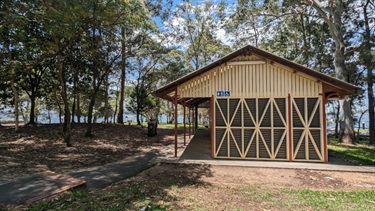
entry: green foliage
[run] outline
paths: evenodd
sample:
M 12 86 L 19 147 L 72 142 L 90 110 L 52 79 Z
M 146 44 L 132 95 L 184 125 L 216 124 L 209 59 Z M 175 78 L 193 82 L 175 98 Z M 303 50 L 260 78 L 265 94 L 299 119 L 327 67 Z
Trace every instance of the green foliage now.
M 138 114 L 143 114 L 147 111 L 154 109 L 156 106 L 156 99 L 149 94 L 148 90 L 144 89 L 146 88 L 142 86 L 136 86 L 130 95 L 130 99 L 127 106 L 127 109 L 131 112 Z
M 172 24 L 167 25 L 168 32 L 173 34 L 175 40 L 181 42 L 185 49 L 185 66 L 189 67 L 190 71 L 196 70 L 225 55 L 232 51 L 230 47 L 224 44 L 222 40 L 218 39 L 215 34 L 220 28 L 220 18 L 222 14 L 223 5 L 216 5 L 211 1 L 206 1 L 200 4 L 194 5 L 192 1 L 186 1 L 185 3 L 179 4 L 173 12 L 173 15 L 170 20 Z M 173 24 L 176 20 L 179 24 Z

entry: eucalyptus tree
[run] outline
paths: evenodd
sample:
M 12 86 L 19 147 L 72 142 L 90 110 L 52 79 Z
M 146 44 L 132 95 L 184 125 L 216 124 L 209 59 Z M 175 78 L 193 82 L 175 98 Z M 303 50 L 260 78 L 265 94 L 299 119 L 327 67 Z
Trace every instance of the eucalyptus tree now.
M 139 47 L 142 40 L 137 39 L 139 38 L 137 31 L 143 28 L 148 28 L 153 27 L 151 23 L 147 8 L 143 1 L 139 0 L 132 0 L 128 7 L 124 9 L 126 9 L 127 17 L 123 19 L 120 25 L 120 32 L 121 36 L 120 40 L 121 44 L 121 61 L 119 66 L 121 71 L 120 78 L 120 90 L 119 94 L 120 96 L 118 104 L 119 106 L 116 122 L 121 124 L 124 123 L 123 117 L 124 111 L 124 93 L 126 76 L 126 72 L 127 58 L 133 57 L 132 53 L 134 49 Z M 157 11 L 154 7 L 152 11 Z M 155 5 L 150 3 L 149 6 Z M 158 3 L 154 6 L 159 5 Z
M 11 94 L 9 93 L 13 92 L 13 100 L 15 115 L 15 130 L 18 131 L 19 101 L 19 92 L 20 90 L 17 84 L 21 76 L 18 72 L 23 65 L 28 61 L 22 61 L 22 53 L 24 49 L 23 43 L 27 38 L 27 34 L 23 31 L 23 27 L 26 27 L 29 21 L 27 15 L 31 14 L 35 11 L 34 7 L 27 8 L 27 4 L 15 1 L 5 1 L 0 3 L 0 54 L 1 52 L 0 67 L 1 74 L 0 83 L 4 87 L 2 95 L 2 98 L 9 98 Z
M 187 63 L 186 66 L 192 66 L 192 70 L 198 69 L 218 58 L 221 57 L 230 52 L 230 48 L 224 44 L 219 38 L 217 33 L 220 29 L 222 24 L 220 20 L 220 16 L 224 9 L 223 4 L 215 4 L 211 1 L 205 1 L 204 3 L 195 5 L 190 1 L 184 1 L 184 2 L 176 6 L 169 20 L 165 22 L 165 33 L 173 35 L 169 38 L 175 42 L 177 47 L 184 50 Z M 176 44 L 180 43 L 180 45 Z
M 357 25 L 360 26 L 360 35 L 361 45 L 359 46 L 360 62 L 365 68 L 367 72 L 366 78 L 367 86 L 368 109 L 369 113 L 369 134 L 370 144 L 375 144 L 375 130 L 374 97 L 374 93 L 373 89 L 375 77 L 373 72 L 375 69 L 375 25 L 374 21 L 375 17 L 375 3 L 370 0 L 364 0 L 366 1 L 361 1 L 357 8 L 359 19 L 358 17 Z M 363 14 L 363 19 L 359 18 Z
M 234 8 L 231 8 L 227 3 L 226 6 L 228 8 L 227 12 L 223 14 L 222 18 L 224 23 L 224 28 L 229 36 L 229 41 L 235 49 L 239 48 L 246 45 L 251 44 L 257 47 L 261 44 L 263 31 L 272 21 L 271 20 L 260 15 L 263 9 L 264 9 L 263 4 L 259 4 L 257 0 L 239 0 Z M 271 3 L 268 3 L 268 7 L 272 5 Z
M 308 0 L 304 0 L 303 4 L 310 6 L 317 11 L 317 13 L 328 26 L 331 36 L 335 43 L 334 62 L 336 77 L 343 80 L 348 81 L 348 76 L 351 74 L 345 63 L 345 49 L 346 47 L 344 39 L 345 31 L 345 26 L 343 22 L 343 16 L 348 5 L 348 2 L 343 0 L 326 1 Z M 354 142 L 354 123 L 351 110 L 351 97 L 345 95 L 342 100 L 340 100 L 340 140 L 344 142 Z
M 148 19 L 147 11 L 141 1 L 129 1 L 118 0 L 107 2 L 104 1 L 90 2 L 87 8 L 91 18 L 86 20 L 85 23 L 86 28 L 84 49 L 86 49 L 87 59 L 89 61 L 92 89 L 89 106 L 88 117 L 88 125 L 85 136 L 92 136 L 91 131 L 91 127 L 93 108 L 95 104 L 96 96 L 100 87 L 104 82 L 107 76 L 112 72 L 120 58 L 124 56 L 125 51 L 124 50 L 125 46 L 120 44 L 123 36 L 119 36 L 121 33 L 121 28 L 127 27 L 127 23 L 140 23 Z M 136 11 L 140 10 L 142 15 L 134 15 L 133 7 L 137 7 Z M 122 72 L 125 71 L 122 64 Z M 122 59 L 122 63 L 126 60 Z
M 307 0 L 300 1 L 294 0 L 284 0 L 280 2 L 274 2 L 270 1 L 262 2 L 250 0 L 241 0 L 237 12 L 242 9 L 241 4 L 247 7 L 255 2 L 256 9 L 250 9 L 263 20 L 271 19 L 272 24 L 267 24 L 273 29 L 275 24 L 281 26 L 278 34 L 284 33 L 279 38 L 279 44 L 284 47 L 286 46 L 290 47 L 294 45 L 293 55 L 289 55 L 289 59 L 301 55 L 300 62 L 316 68 L 316 64 L 323 59 L 328 65 L 330 60 L 326 56 L 316 53 L 322 49 L 327 49 L 324 54 L 331 54 L 333 59 L 335 76 L 340 79 L 350 82 L 356 81 L 358 74 L 356 68 L 347 68 L 345 61 L 349 60 L 345 54 L 348 46 L 347 27 L 353 20 L 344 20 L 344 16 L 348 13 L 349 1 L 337 0 L 329 1 Z M 349 142 L 353 141 L 354 135 L 352 112 L 351 111 L 352 98 L 348 96 L 344 96 L 340 103 L 340 140 Z M 289 42 L 290 35 L 299 41 L 285 45 L 285 41 Z M 308 37 L 315 36 L 319 39 L 309 41 Z M 320 67 L 320 69 L 330 70 L 329 65 L 326 67 Z M 314 28 L 318 30 L 318 33 L 309 30 Z M 273 32 L 272 30 L 267 33 L 272 37 Z M 332 43 L 325 41 L 323 40 L 332 40 Z M 333 48 L 332 54 L 329 48 Z M 317 34 L 322 31 L 324 34 Z M 294 36 L 298 32 L 299 36 Z M 323 43 L 318 40 L 324 41 Z M 327 31 L 329 36 L 327 37 Z
M 62 129 L 63 131 L 63 137 L 68 147 L 72 145 L 71 138 L 72 134 L 71 127 L 71 112 L 70 105 L 71 93 L 69 92 L 70 82 L 72 78 L 72 65 L 68 58 L 72 55 L 70 48 L 76 43 L 83 39 L 83 34 L 86 28 L 82 21 L 90 18 L 89 14 L 86 9 L 87 5 L 80 1 L 68 1 L 68 2 L 61 0 L 51 2 L 53 1 L 44 2 L 41 8 L 43 16 L 42 18 L 44 27 L 49 36 L 47 44 L 48 44 L 48 51 L 52 56 L 53 54 L 54 62 L 50 69 L 56 74 L 59 83 L 58 87 L 63 104 L 64 121 Z
M 157 81 L 157 86 L 163 86 L 189 73 L 192 68 L 185 64 L 189 64 L 185 59 L 184 52 L 176 49 L 172 49 L 171 51 L 166 54 L 161 58 L 159 62 L 160 68 L 160 72 L 161 78 L 160 76 L 158 83 Z M 174 113 L 173 103 L 169 101 L 162 101 L 160 104 L 162 114 L 164 114 L 167 118 L 167 123 L 171 123 L 175 120 Z
M 127 105 L 128 110 L 135 113 L 137 118 L 137 124 L 140 125 L 141 123 L 141 116 L 148 113 L 149 118 L 157 118 L 159 111 L 159 101 L 152 96 L 151 95 L 157 84 L 163 76 L 162 75 L 160 60 L 171 50 L 163 46 L 163 42 L 158 40 L 157 32 L 153 32 L 148 30 L 143 30 L 142 34 L 146 39 L 142 46 L 136 51 L 136 56 L 131 59 L 131 65 L 132 69 L 131 74 L 133 89 L 130 95 L 130 100 Z M 156 112 L 146 112 L 151 110 Z

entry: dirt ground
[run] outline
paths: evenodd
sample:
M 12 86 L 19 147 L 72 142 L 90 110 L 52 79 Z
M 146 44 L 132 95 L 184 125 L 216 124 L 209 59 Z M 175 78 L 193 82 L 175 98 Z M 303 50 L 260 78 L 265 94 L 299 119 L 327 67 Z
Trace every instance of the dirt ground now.
M 173 151 L 174 129 L 158 129 L 158 135 L 154 137 L 147 137 L 147 128 L 142 128 L 137 126 L 93 124 L 93 130 L 94 137 L 90 138 L 84 137 L 86 126 L 85 124 L 75 124 L 73 128 L 73 138 L 72 136 L 73 147 L 66 147 L 61 135 L 61 129 L 59 125 L 42 125 L 21 127 L 18 132 L 14 132 L 14 128 L 10 127 L 0 127 L 0 183 L 24 176 L 48 170 L 60 173 L 65 173 L 69 171 L 90 167 L 97 166 L 121 160 L 126 157 L 143 151 L 152 150 L 162 153 L 172 155 Z
M 269 210 L 277 210 L 277 203 L 284 203 L 288 201 L 290 208 L 304 209 L 302 204 L 292 204 L 298 202 L 294 199 L 283 199 L 282 190 L 298 190 L 339 191 L 368 190 L 375 190 L 375 174 L 371 173 L 338 172 L 328 171 L 319 171 L 295 169 L 280 169 L 224 166 L 194 165 L 162 164 L 145 171 L 133 178 L 120 182 L 98 192 L 101 194 L 112 191 L 120 190 L 132 184 L 142 184 L 142 190 L 144 194 L 151 197 L 158 196 L 163 199 L 157 203 L 167 203 L 172 210 L 179 209 L 190 210 L 268 210 L 264 207 L 274 207 Z M 273 203 L 271 204 L 261 204 L 263 203 Z
M 283 169 L 240 167 L 202 165 L 165 164 L 159 164 L 134 177 L 114 184 L 104 189 L 91 192 L 99 206 L 107 206 L 102 204 L 108 202 L 108 206 L 118 203 L 126 203 L 131 204 L 130 210 L 141 207 L 138 203 L 152 203 L 156 200 L 157 205 L 168 205 L 166 209 L 179 210 L 274 210 L 281 204 L 283 209 L 312 209 L 306 204 L 301 205 L 294 194 L 283 194 L 285 190 L 345 191 L 368 190 L 375 190 L 375 173 L 363 173 L 305 170 L 299 169 Z M 63 173 L 70 171 L 99 165 L 120 160 L 130 155 L 150 150 L 157 150 L 161 156 L 173 156 L 173 147 L 174 133 L 173 129 L 159 129 L 156 137 L 147 137 L 147 129 L 134 126 L 94 124 L 94 138 L 84 138 L 86 125 L 81 125 L 75 125 L 73 135 L 73 147 L 67 148 L 61 138 L 59 125 L 44 125 L 23 127 L 16 134 L 11 127 L 0 127 L 0 183 L 22 176 L 47 170 Z M 137 193 L 131 193 L 124 198 L 124 191 L 135 185 Z M 326 200 L 335 200 L 335 198 L 328 196 Z M 107 195 L 112 196 L 111 200 L 107 199 Z M 375 203 L 371 199 L 370 206 L 373 202 L 375 210 Z M 144 195 L 143 202 L 139 201 Z

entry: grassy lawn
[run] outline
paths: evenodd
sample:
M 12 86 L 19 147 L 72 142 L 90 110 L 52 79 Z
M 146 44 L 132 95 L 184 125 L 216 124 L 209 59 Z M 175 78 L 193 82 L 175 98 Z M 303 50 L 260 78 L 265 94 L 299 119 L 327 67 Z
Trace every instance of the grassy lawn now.
M 170 184 L 165 190 L 156 190 L 147 186 L 142 183 L 135 183 L 125 188 L 100 194 L 92 194 L 84 192 L 74 192 L 48 202 L 43 202 L 29 207 L 28 210 L 36 211 L 43 210 L 142 210 L 182 210 L 248 210 L 247 206 L 251 204 L 255 205 L 250 210 L 371 210 L 375 209 L 375 204 L 374 200 L 375 190 L 363 191 L 323 191 L 301 190 L 279 189 L 273 189 L 258 187 L 240 186 L 227 188 L 215 185 L 209 185 L 197 182 L 183 185 Z M 219 202 L 213 198 L 212 201 L 205 201 L 200 198 L 197 198 L 197 194 L 214 194 L 218 192 L 227 195 L 231 200 Z M 186 189 L 191 189 L 195 190 L 189 191 L 192 195 L 186 194 Z
M 342 191 L 326 191 L 300 190 L 285 190 L 284 193 L 290 196 L 294 196 L 301 205 L 305 206 L 310 207 L 314 210 L 371 210 L 375 209 L 375 202 L 374 200 L 375 190 L 363 191 L 348 191 L 350 192 Z
M 375 146 L 370 146 L 363 144 L 353 145 L 347 146 L 349 145 L 341 145 L 339 144 L 337 139 L 333 138 L 329 138 L 328 141 L 329 142 L 328 149 L 329 156 L 343 159 L 357 165 L 375 165 Z
M 158 126 L 158 128 L 166 128 L 171 129 L 175 127 L 175 125 L 173 124 L 159 123 Z M 177 128 L 183 129 L 184 127 L 185 126 L 181 123 L 180 123 L 176 125 L 179 127 Z M 203 125 L 198 125 L 198 128 L 205 128 L 205 126 Z M 186 126 L 187 130 L 189 127 L 189 126 L 187 123 Z M 193 126 L 194 125 L 191 125 L 191 129 Z
M 159 123 L 158 124 L 158 128 L 171 129 L 173 129 L 175 126 L 175 124 Z M 184 127 L 185 126 L 181 123 L 177 124 L 177 126 L 179 129 L 183 129 Z M 200 129 L 205 128 L 205 126 L 203 125 L 198 125 L 199 130 Z M 147 122 L 143 122 L 142 125 L 145 127 L 147 127 Z M 131 122 L 131 125 L 137 125 L 137 122 Z M 189 126 L 188 123 L 186 123 L 186 127 L 188 130 Z M 193 127 L 192 123 L 191 125 L 191 129 Z

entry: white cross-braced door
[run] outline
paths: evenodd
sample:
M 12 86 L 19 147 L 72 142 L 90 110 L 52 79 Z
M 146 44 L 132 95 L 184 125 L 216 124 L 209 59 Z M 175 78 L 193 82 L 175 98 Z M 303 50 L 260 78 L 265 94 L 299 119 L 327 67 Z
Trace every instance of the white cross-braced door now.
M 286 98 L 240 98 L 236 99 L 215 99 L 215 151 L 214 156 L 220 158 L 260 159 L 287 160 L 288 138 L 287 127 L 288 123 L 287 118 L 287 104 Z

